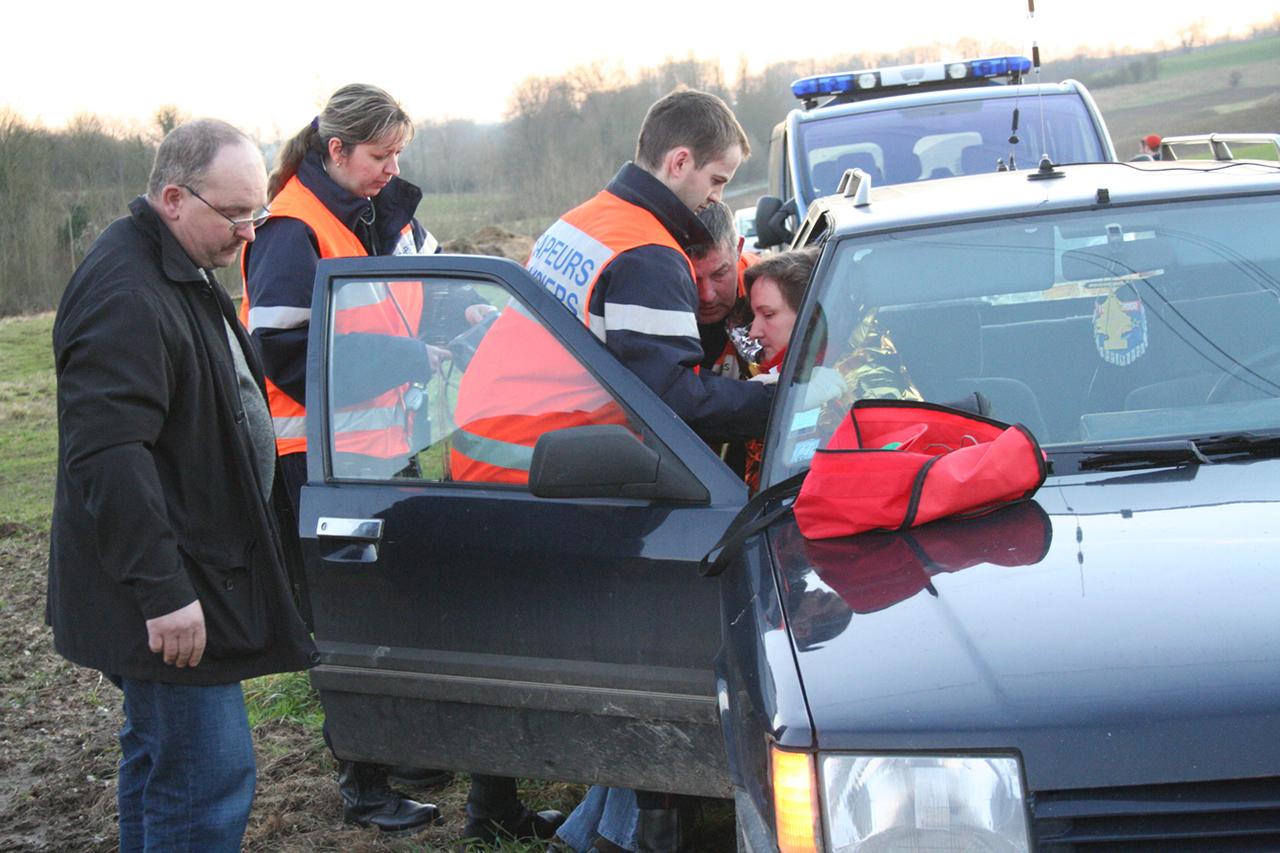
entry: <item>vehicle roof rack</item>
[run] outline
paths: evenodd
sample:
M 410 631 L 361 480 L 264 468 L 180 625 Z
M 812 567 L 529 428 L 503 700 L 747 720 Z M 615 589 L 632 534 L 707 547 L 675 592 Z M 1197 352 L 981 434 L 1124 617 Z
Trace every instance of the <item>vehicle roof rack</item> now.
M 1270 145 L 1274 151 L 1274 159 L 1280 160 L 1280 134 L 1264 133 L 1223 133 L 1215 132 L 1211 133 L 1166 137 L 1161 140 L 1161 161 L 1179 160 L 1173 146 L 1208 145 L 1212 151 L 1214 160 L 1223 161 L 1238 159 L 1230 147 Z
M 846 198 L 852 198 L 854 207 L 862 207 L 870 205 L 870 191 L 872 187 L 872 178 L 865 170 L 856 167 L 846 169 L 840 180 L 837 190 L 837 194 Z

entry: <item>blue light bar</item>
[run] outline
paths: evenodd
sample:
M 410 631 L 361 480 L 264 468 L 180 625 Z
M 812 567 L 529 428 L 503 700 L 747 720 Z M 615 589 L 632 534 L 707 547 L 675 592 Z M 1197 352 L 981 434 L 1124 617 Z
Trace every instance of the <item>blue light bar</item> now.
M 990 78 L 1010 75 L 1014 73 L 1025 74 L 1031 70 L 1032 64 L 1030 59 L 1020 56 L 1009 56 L 1005 57 L 995 57 L 972 60 L 966 63 L 971 67 L 973 77 Z
M 1028 73 L 1032 66 L 1031 60 L 1022 56 L 1004 56 L 946 62 L 929 63 L 817 75 L 799 79 L 790 84 L 793 94 L 797 99 L 808 100 L 820 97 L 844 94 L 857 90 L 909 88 L 923 84 L 964 79 L 987 79 Z
M 855 75 L 850 73 L 838 73 L 840 74 L 819 75 L 803 78 L 792 83 L 791 87 L 794 96 L 798 98 L 808 98 L 839 94 L 852 90 L 855 85 Z

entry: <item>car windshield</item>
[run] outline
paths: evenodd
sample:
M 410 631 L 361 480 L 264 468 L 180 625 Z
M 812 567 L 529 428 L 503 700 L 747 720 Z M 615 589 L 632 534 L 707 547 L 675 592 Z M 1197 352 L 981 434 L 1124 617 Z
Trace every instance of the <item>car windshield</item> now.
M 768 480 L 774 482 L 806 467 L 815 450 L 825 443 L 855 397 L 923 399 L 944 404 L 982 394 L 992 403 L 991 418 L 1027 425 L 1049 452 L 1158 445 L 1160 440 L 1274 432 L 1280 427 L 1280 283 L 1280 199 L 1264 196 L 1148 205 L 1021 217 L 992 222 L 844 238 L 827 249 L 792 343 L 795 374 L 781 404 L 781 429 L 769 437 Z M 814 407 L 804 393 L 831 369 L 839 371 L 849 389 L 845 396 Z
M 936 178 L 996 171 L 998 159 L 1008 164 L 1012 152 L 1019 168 L 1034 168 L 1046 151 L 1056 164 L 1103 161 L 1103 151 L 1081 97 L 1067 93 L 1018 99 L 1003 97 L 853 113 L 800 123 L 800 173 L 810 175 L 809 185 L 798 187 L 806 201 L 836 192 L 840 177 L 848 168 L 859 167 L 871 175 L 874 185 L 896 184 Z M 1019 142 L 1013 146 L 1009 142 L 1014 106 L 1020 107 Z

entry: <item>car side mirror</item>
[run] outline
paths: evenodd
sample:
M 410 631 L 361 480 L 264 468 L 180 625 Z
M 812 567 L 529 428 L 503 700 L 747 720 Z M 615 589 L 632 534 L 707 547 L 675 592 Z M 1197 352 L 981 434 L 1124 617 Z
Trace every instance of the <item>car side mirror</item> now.
M 538 497 L 555 498 L 605 497 L 663 499 L 685 502 L 707 502 L 710 496 L 705 487 L 681 465 L 663 457 L 640 441 L 631 431 L 620 425 L 600 425 L 568 428 L 542 434 L 534 447 L 529 482 L 531 492 Z
M 765 195 L 758 200 L 756 214 L 757 245 L 762 248 L 789 245 L 794 237 L 794 232 L 786 224 L 787 219 L 797 213 L 794 199 L 784 203 L 779 198 Z

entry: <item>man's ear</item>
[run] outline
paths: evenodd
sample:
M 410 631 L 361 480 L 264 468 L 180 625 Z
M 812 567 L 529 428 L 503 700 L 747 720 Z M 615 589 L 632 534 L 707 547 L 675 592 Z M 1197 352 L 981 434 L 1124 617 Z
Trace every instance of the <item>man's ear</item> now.
M 175 184 L 166 184 L 160 192 L 158 208 L 163 217 L 167 220 L 173 221 L 178 219 L 183 205 L 185 201 L 186 193 L 183 188 Z
M 684 145 L 669 150 L 664 158 L 664 165 L 667 175 L 676 179 L 682 178 L 687 173 L 696 169 L 692 150 Z

